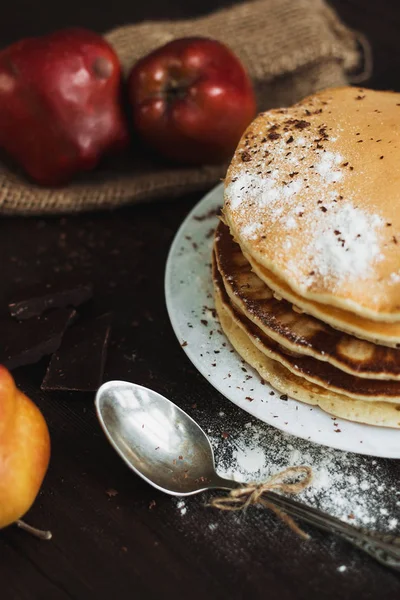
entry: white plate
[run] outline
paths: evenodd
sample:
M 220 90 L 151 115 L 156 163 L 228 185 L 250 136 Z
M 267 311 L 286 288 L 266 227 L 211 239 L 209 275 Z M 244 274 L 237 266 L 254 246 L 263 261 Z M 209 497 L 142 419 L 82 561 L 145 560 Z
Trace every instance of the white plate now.
M 283 431 L 314 442 L 334 448 L 364 454 L 389 458 L 400 458 L 400 431 L 396 430 L 353 423 L 340 419 L 334 419 L 320 409 L 306 405 L 291 399 L 285 401 L 280 399 L 280 394 L 270 395 L 273 390 L 268 384 L 262 384 L 259 375 L 244 363 L 232 348 L 219 328 L 219 324 L 213 315 L 214 304 L 213 300 L 210 264 L 212 245 L 212 234 L 218 222 L 214 211 L 222 205 L 223 197 L 222 184 L 215 188 L 200 201 L 183 222 L 171 247 L 166 267 L 165 288 L 166 301 L 170 319 L 178 339 L 189 358 L 206 379 L 229 400 L 257 418 Z

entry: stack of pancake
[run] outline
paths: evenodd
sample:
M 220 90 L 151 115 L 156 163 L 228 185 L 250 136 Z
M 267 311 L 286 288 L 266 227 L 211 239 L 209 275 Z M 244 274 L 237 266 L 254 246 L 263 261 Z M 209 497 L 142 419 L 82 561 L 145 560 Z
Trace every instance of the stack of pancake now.
M 281 393 L 297 400 L 316 405 L 334 416 L 376 425 L 400 428 L 400 94 L 352 88 L 339 88 L 317 94 L 288 109 L 272 110 L 261 114 L 245 132 L 227 173 L 223 212 L 214 241 L 213 268 L 216 308 L 223 330 L 238 353 Z

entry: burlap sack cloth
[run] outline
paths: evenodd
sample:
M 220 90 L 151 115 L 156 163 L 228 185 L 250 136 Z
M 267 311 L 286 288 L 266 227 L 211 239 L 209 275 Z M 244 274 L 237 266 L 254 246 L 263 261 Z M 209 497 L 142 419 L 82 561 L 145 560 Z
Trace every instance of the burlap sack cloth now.
M 153 49 L 175 38 L 197 35 L 208 36 L 223 41 L 235 51 L 247 68 L 256 88 L 259 109 L 289 105 L 318 89 L 347 84 L 347 74 L 357 68 L 360 58 L 357 36 L 343 25 L 335 13 L 321 0 L 258 0 L 228 8 L 202 18 L 173 22 L 150 22 L 122 27 L 108 33 L 106 37 L 115 48 L 126 72 L 132 63 Z M 92 173 L 79 176 L 68 186 L 60 188 L 41 188 L 28 181 L 23 175 L 0 163 L 0 214 L 47 214 L 68 213 L 117 207 L 125 204 L 141 202 L 163 197 L 169 199 L 185 192 L 210 188 L 224 175 L 226 166 L 194 168 L 173 167 L 148 157 L 144 150 L 130 152 L 123 158 Z

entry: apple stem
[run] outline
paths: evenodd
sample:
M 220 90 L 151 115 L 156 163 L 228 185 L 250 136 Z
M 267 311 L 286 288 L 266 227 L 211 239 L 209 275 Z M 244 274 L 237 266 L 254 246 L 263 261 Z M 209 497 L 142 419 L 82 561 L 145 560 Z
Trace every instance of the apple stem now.
M 52 537 L 52 533 L 49 531 L 41 530 L 34 527 L 21 520 L 17 520 L 15 523 L 18 527 L 29 533 L 34 536 L 42 540 L 50 540 Z

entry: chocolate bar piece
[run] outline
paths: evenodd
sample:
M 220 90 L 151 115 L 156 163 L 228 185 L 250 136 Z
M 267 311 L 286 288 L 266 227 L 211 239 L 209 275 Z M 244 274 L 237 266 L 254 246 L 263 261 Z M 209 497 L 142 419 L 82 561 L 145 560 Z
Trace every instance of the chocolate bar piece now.
M 98 389 L 102 382 L 111 326 L 111 314 L 106 314 L 93 319 L 82 321 L 67 331 L 59 349 L 52 357 L 41 387 L 44 390 L 93 391 Z
M 63 335 L 65 331 L 76 315 L 75 310 L 65 308 L 52 311 L 48 314 L 41 317 L 37 317 L 25 322 L 19 322 L 15 321 L 10 318 L 5 318 L 0 321 L 1 342 L 0 349 L 0 363 L 4 365 L 11 370 L 17 367 L 37 363 L 43 356 L 54 353 L 60 346 Z
M 76 307 L 90 299 L 93 294 L 93 288 L 91 283 L 74 280 L 68 278 L 60 281 L 44 284 L 36 284 L 17 292 L 8 304 L 11 315 L 19 320 L 23 320 L 42 315 L 46 310 L 54 308 L 62 308 L 70 306 Z

